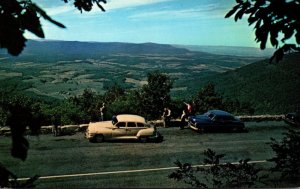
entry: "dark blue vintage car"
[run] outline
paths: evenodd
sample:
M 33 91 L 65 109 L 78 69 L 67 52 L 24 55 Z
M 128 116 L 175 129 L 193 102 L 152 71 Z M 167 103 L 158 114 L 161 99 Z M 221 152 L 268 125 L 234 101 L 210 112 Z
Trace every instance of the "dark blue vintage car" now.
M 219 131 L 223 132 L 226 131 L 239 132 L 243 132 L 247 131 L 243 122 L 229 113 L 225 111 L 219 110 L 210 110 L 202 115 L 189 116 L 188 120 L 188 124 L 191 129 L 201 132 L 212 132 Z

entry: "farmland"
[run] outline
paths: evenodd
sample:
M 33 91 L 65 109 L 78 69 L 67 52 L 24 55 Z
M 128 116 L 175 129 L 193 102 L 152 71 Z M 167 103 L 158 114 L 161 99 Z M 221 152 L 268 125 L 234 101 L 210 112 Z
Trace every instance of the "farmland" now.
M 164 137 L 164 141 L 160 143 L 116 142 L 107 142 L 95 144 L 89 143 L 84 137 L 83 133 L 77 133 L 74 135 L 69 135 L 57 137 L 50 135 L 40 135 L 39 137 L 29 136 L 30 148 L 27 161 L 23 162 L 15 159 L 10 156 L 10 137 L 0 136 L 0 161 L 21 178 L 26 178 L 36 174 L 40 176 L 47 176 L 107 172 L 149 169 L 171 167 L 175 166 L 174 162 L 178 160 L 182 162 L 188 162 L 194 164 L 202 164 L 203 158 L 203 151 L 210 148 L 218 153 L 222 153 L 226 154 L 224 161 L 229 162 L 236 162 L 241 159 L 250 158 L 253 160 L 265 160 L 274 156 L 273 152 L 267 142 L 270 142 L 270 137 L 277 139 L 281 139 L 282 133 L 286 131 L 287 125 L 281 121 L 270 121 L 266 122 L 246 122 L 249 133 L 210 133 L 200 134 L 188 129 L 180 130 L 176 127 L 164 128 L 158 128 Z M 166 170 L 141 172 L 125 172 L 117 174 L 104 174 L 89 176 L 41 179 L 37 181 L 37 188 L 85 188 L 94 187 L 101 188 L 105 187 L 109 188 L 114 187 L 148 187 L 165 187 L 180 188 L 189 186 L 167 178 L 167 177 L 173 170 L 168 169 Z M 283 182 L 268 184 L 268 187 L 285 187 L 290 186 L 289 183 Z M 258 165 L 265 167 L 271 165 L 269 163 Z
M 22 55 L 18 57 L 12 57 L 6 54 L 0 52 L 0 82 L 8 79 L 15 80 L 25 86 L 22 90 L 28 93 L 50 98 L 63 99 L 76 95 L 82 94 L 84 90 L 88 88 L 92 90 L 103 94 L 108 88 L 116 83 L 127 89 L 134 89 L 139 88 L 144 85 L 147 79 L 147 73 L 151 72 L 155 70 L 159 70 L 171 76 L 174 81 L 173 95 L 178 96 L 189 94 L 189 90 L 193 89 L 198 80 L 212 74 L 221 73 L 241 67 L 265 58 L 266 57 L 248 56 L 218 55 L 202 52 L 196 52 L 181 48 L 176 48 L 170 45 L 150 44 L 99 43 L 75 42 L 65 41 L 53 42 L 49 41 L 43 42 L 34 41 L 30 40 L 26 49 Z M 64 48 L 69 50 L 65 52 Z

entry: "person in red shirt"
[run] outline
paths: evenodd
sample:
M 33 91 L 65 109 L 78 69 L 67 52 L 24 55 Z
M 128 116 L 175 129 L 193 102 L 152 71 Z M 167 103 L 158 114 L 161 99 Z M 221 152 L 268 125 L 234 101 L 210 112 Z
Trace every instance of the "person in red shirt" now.
M 188 103 L 184 102 L 184 103 L 187 107 L 186 106 L 187 112 L 187 117 L 193 114 L 193 108 L 191 104 L 192 103 Z

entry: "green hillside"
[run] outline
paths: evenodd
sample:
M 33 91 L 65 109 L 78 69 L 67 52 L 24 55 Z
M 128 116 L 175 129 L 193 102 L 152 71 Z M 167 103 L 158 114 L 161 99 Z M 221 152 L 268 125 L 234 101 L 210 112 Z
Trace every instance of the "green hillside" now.
M 241 102 L 250 102 L 255 111 L 256 114 L 270 113 L 285 113 L 291 111 L 295 111 L 296 107 L 300 107 L 300 54 L 292 54 L 286 56 L 282 62 L 278 63 L 269 64 L 268 59 L 239 68 L 233 71 L 230 71 L 213 76 L 211 76 L 201 80 L 200 86 L 210 82 L 214 83 L 217 90 L 226 97 L 232 99 L 237 99 Z

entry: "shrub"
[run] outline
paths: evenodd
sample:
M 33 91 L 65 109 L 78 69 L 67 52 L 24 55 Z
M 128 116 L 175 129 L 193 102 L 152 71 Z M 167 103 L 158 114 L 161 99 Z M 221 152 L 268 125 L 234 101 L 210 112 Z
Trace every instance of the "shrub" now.
M 271 142 L 269 143 L 271 147 L 275 153 L 275 157 L 272 158 L 267 161 L 274 162 L 276 165 L 270 169 L 273 172 L 278 172 L 281 174 L 281 178 L 289 177 L 295 180 L 294 178 L 299 178 L 300 176 L 300 132 L 288 128 L 288 132 L 283 133 L 284 136 L 281 141 L 278 141 L 273 138 L 271 138 Z
M 212 188 L 231 187 L 229 188 L 251 187 L 262 180 L 266 176 L 259 176 L 260 169 L 255 167 L 255 164 L 249 164 L 250 159 L 240 160 L 237 164 L 229 163 L 220 163 L 221 159 L 226 155 L 222 154 L 217 154 L 210 149 L 203 152 L 206 157 L 203 162 L 205 166 L 199 167 L 193 167 L 191 164 L 187 163 L 182 164 L 180 161 L 174 163 L 180 168 L 169 175 L 169 178 L 181 181 L 194 187 L 208 188 Z M 199 177 L 196 176 L 197 173 L 200 173 Z

